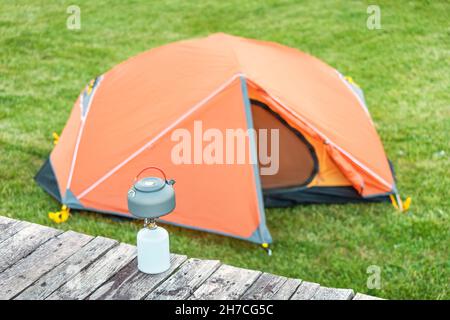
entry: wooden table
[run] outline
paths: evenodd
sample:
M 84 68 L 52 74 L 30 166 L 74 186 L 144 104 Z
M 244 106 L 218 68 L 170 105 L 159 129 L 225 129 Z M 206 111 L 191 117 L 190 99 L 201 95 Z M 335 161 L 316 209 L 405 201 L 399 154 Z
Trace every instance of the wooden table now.
M 138 272 L 136 264 L 136 247 L 103 237 L 95 237 L 71 231 L 63 231 L 48 227 L 0 216 L 0 299 L 198 299 L 246 299 L 253 300 L 276 299 L 282 300 L 293 299 L 326 299 L 349 300 L 378 299 L 372 296 L 356 293 L 350 289 L 340 289 L 323 287 L 318 284 L 257 271 L 244 269 L 222 264 L 217 260 L 202 260 L 175 254 L 171 255 L 171 267 L 167 272 L 157 275 L 149 275 Z

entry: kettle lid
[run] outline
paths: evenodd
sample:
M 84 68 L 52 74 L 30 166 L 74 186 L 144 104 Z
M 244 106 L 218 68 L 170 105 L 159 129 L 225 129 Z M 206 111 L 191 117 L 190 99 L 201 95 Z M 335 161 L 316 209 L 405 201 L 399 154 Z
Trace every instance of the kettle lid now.
M 156 177 L 145 177 L 136 182 L 134 186 L 137 190 L 144 192 L 153 192 L 161 190 L 165 185 L 165 181 L 160 178 Z

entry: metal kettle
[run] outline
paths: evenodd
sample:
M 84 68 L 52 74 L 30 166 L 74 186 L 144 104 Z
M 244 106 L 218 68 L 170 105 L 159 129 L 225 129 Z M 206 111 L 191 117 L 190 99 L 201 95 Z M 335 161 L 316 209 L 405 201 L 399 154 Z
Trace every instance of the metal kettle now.
M 174 179 L 167 180 L 165 173 L 159 167 L 147 167 L 140 172 L 135 178 L 135 182 L 128 192 L 128 208 L 131 214 L 138 218 L 145 219 L 155 219 L 165 215 L 173 211 L 176 205 L 175 198 L 175 192 L 173 186 L 175 183 Z M 140 179 L 141 174 L 150 169 L 158 170 L 162 174 L 163 178 L 155 177 L 147 177 Z
M 137 233 L 137 247 L 138 269 L 144 273 L 153 274 L 157 274 L 165 271 L 170 268 L 170 255 L 169 234 L 165 229 L 156 225 L 155 220 L 160 217 L 166 215 L 175 209 L 175 191 L 173 187 L 175 180 L 167 180 L 165 173 L 160 169 L 156 167 L 147 167 L 140 172 L 136 177 L 134 183 L 128 191 L 128 208 L 131 214 L 136 217 L 144 220 L 144 227 Z M 150 169 L 158 170 L 164 178 L 154 177 L 147 177 L 140 179 L 139 178 L 143 172 Z

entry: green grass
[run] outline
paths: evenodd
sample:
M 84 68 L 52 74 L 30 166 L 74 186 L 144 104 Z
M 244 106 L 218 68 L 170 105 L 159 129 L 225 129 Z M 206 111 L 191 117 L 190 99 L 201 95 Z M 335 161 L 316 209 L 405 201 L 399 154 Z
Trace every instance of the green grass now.
M 172 251 L 195 257 L 218 259 L 230 264 L 318 282 L 326 286 L 354 288 L 358 291 L 389 298 L 449 299 L 450 259 L 449 189 L 450 75 L 450 3 L 446 1 L 375 1 L 381 6 L 382 30 L 367 30 L 366 25 L 368 2 L 343 1 L 200 1 L 196 4 L 178 1 L 54 1 L 51 5 L 44 1 L 1 1 L 0 10 L 0 214 L 52 226 L 46 212 L 59 208 L 57 204 L 31 180 L 52 148 L 51 131 L 61 131 L 77 96 L 89 80 L 129 57 L 150 48 L 181 39 L 203 36 L 217 31 L 278 42 L 311 53 L 352 77 L 363 87 L 373 117 L 388 154 L 396 167 L 399 188 L 403 194 L 413 196 L 413 205 L 408 215 L 398 213 L 388 204 L 334 205 L 313 205 L 282 209 L 267 210 L 268 225 L 275 240 L 272 258 L 250 243 L 215 235 L 170 227 Z M 133 244 L 138 226 L 130 222 L 122 222 L 92 213 L 77 213 L 66 223 L 56 227 L 106 236 Z M 74 3 L 81 7 L 81 30 L 71 31 L 66 28 L 67 6 Z M 371 265 L 381 266 L 382 286 L 381 290 L 368 290 L 366 269 Z

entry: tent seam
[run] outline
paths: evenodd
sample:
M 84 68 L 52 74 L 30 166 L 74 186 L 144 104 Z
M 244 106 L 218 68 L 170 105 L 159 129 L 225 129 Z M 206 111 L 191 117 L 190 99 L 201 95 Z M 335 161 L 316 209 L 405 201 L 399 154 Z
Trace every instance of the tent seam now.
M 102 75 L 97 85 L 94 89 L 90 98 L 86 111 L 85 115 L 83 115 L 83 110 L 82 106 L 84 99 L 83 93 L 82 91 L 80 100 L 81 118 L 81 125 L 78 132 L 77 139 L 74 152 L 71 163 L 70 172 L 69 170 L 69 175 L 66 186 L 66 190 L 69 190 L 72 181 L 75 165 L 78 152 L 80 143 L 81 143 L 81 136 L 82 136 L 89 112 L 97 91 L 102 81 L 104 76 Z
M 391 189 L 395 187 L 390 184 L 358 160 L 353 157 L 346 151 L 340 147 L 334 142 L 332 141 L 324 134 L 314 126 L 310 124 L 304 118 L 287 106 L 277 97 L 270 93 L 265 89 L 254 81 L 252 80 L 258 87 L 263 89 L 271 98 L 286 110 L 292 114 L 306 126 L 308 127 L 318 134 L 324 141 L 324 142 L 329 144 L 340 152 L 345 156 L 351 161 L 362 169 L 367 173 L 380 182 L 386 187 Z
M 123 166 L 136 157 L 146 149 L 155 143 L 178 124 L 189 116 L 196 111 L 214 97 L 225 89 L 234 81 L 244 75 L 241 73 L 236 73 L 230 78 L 213 91 L 210 95 L 204 98 L 192 107 L 168 127 L 159 133 L 159 134 L 133 153 L 120 163 L 110 170 L 108 172 L 79 194 L 78 199 L 81 199 L 116 172 L 122 168 Z
M 262 239 L 263 243 L 271 243 L 272 241 L 267 225 L 265 214 L 265 210 L 262 185 L 260 178 L 257 152 L 256 137 L 249 134 L 249 142 L 251 146 L 251 157 L 254 161 L 252 168 L 254 176 L 255 188 L 256 188 L 258 205 L 259 208 L 258 213 L 260 220 L 259 224 L 256 231 L 259 235 L 260 239 Z M 246 79 L 245 75 L 240 77 L 241 83 L 241 92 L 244 104 L 247 126 L 250 129 L 254 129 L 253 115 L 252 114 Z

